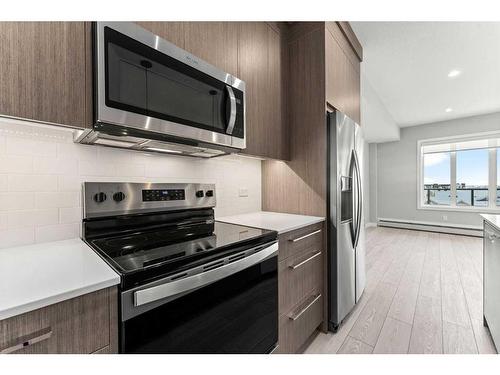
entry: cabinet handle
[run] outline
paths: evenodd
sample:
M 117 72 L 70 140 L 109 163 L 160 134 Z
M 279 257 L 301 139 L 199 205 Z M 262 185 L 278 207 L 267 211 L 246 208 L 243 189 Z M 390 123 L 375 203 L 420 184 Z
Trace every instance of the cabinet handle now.
M 297 313 L 293 312 L 289 315 L 289 318 L 294 321 L 296 320 L 310 308 L 321 296 L 321 294 L 319 294 L 315 296 L 310 297 L 313 299 L 311 301 L 307 303 L 308 304 Z
M 321 232 L 323 230 L 319 229 L 310 233 L 294 239 L 289 239 L 289 241 L 294 242 L 294 243 L 302 240 L 309 237 Z
M 489 239 L 491 243 L 494 243 L 497 238 L 498 240 L 498 236 L 495 234 L 491 234 L 488 236 L 488 240 Z
M 7 347 L 0 349 L 0 354 L 5 354 L 12 353 L 21 349 L 25 347 L 30 346 L 39 342 L 46 340 L 50 338 L 52 334 L 52 330 L 49 326 L 48 328 L 38 331 L 31 335 L 23 336 L 16 339 L 14 343 L 11 344 Z
M 277 344 L 271 351 L 269 354 L 274 354 L 279 348 L 279 344 Z
M 298 268 L 312 260 L 320 255 L 321 255 L 321 251 L 314 253 L 308 258 L 294 265 L 290 265 L 289 268 L 292 268 L 290 269 L 294 270 Z

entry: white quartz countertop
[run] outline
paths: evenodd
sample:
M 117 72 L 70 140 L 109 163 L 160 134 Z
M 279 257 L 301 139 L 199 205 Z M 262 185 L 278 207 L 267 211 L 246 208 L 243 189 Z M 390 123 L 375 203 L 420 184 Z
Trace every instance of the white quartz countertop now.
M 499 230 L 500 230 L 500 215 L 490 214 L 481 214 L 481 217 L 488 222 L 494 226 Z
M 228 223 L 248 226 L 263 229 L 274 230 L 281 234 L 303 227 L 321 222 L 326 219 L 322 217 L 310 216 L 272 212 L 262 211 L 232 216 L 218 217 L 215 220 Z
M 80 239 L 67 240 L 12 248 L 0 249 L 0 320 L 53 304 L 104 288 L 119 284 L 120 278 L 93 250 Z

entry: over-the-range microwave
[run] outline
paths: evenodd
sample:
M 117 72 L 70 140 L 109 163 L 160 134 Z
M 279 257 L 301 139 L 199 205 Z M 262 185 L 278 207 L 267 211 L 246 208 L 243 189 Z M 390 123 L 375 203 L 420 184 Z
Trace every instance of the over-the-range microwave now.
M 93 128 L 77 132 L 75 141 L 79 143 L 92 144 L 203 157 L 212 157 L 245 149 L 245 83 L 232 75 L 224 72 L 156 35 L 131 22 L 94 22 L 93 27 L 93 101 L 94 115 Z

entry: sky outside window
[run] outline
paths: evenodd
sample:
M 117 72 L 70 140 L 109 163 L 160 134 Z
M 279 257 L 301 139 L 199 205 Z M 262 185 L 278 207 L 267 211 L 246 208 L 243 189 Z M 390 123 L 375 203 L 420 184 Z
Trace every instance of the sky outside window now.
M 457 162 L 457 184 L 465 183 L 467 187 L 475 187 L 479 186 L 484 187 L 488 187 L 488 149 L 479 149 L 475 150 L 458 151 L 456 154 Z
M 424 184 L 450 184 L 450 155 L 449 151 L 444 153 L 433 153 L 424 155 Z
M 424 185 L 431 185 L 436 184 L 441 185 L 450 185 L 450 152 L 445 152 L 443 153 L 433 153 L 424 155 Z M 434 205 L 451 205 L 451 197 L 449 187 L 445 190 L 440 187 L 432 189 L 423 190 L 424 195 L 423 200 L 425 204 Z
M 476 150 L 456 151 L 457 175 L 457 199 L 456 201 L 458 206 L 477 206 L 488 207 L 488 169 L 489 149 L 478 149 Z M 469 188 L 477 188 L 473 190 Z

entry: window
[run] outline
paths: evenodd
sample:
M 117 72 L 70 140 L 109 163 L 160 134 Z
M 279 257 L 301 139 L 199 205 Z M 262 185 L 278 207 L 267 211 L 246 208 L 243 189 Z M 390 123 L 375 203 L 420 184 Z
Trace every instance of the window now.
M 457 206 L 469 206 L 488 207 L 488 176 L 489 172 L 488 163 L 489 154 L 488 149 L 479 149 L 475 150 L 456 151 L 456 202 Z
M 451 195 L 450 188 L 451 184 L 450 177 L 450 152 L 445 153 L 430 153 L 424 155 L 424 197 L 423 197 L 425 204 L 432 205 L 451 205 Z
M 488 133 L 488 134 L 442 139 L 419 141 L 418 146 L 420 151 L 418 160 L 419 168 L 418 188 L 420 193 L 418 203 L 420 208 L 467 210 L 487 211 L 488 210 L 500 210 L 500 133 Z

